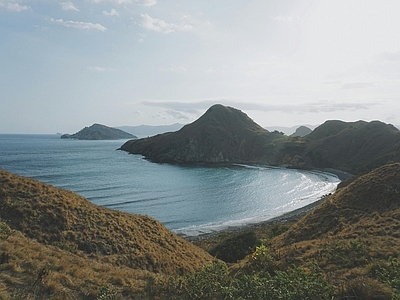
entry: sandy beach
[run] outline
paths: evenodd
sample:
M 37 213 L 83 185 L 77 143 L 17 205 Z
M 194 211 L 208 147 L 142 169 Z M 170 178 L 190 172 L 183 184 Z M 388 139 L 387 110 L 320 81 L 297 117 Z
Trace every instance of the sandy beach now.
M 242 226 L 232 227 L 219 231 L 201 234 L 197 236 L 184 237 L 185 239 L 204 249 L 210 249 L 212 246 L 217 244 L 230 236 L 248 231 L 254 231 L 261 236 L 269 235 L 268 234 L 273 226 L 279 225 L 288 226 L 292 224 L 321 204 L 329 195 L 326 196 L 312 203 L 293 211 L 288 212 L 284 214 L 261 222 L 244 225 Z M 341 181 L 338 187 L 349 184 L 355 176 L 346 172 L 334 169 L 323 169 L 318 171 L 329 173 L 336 175 Z

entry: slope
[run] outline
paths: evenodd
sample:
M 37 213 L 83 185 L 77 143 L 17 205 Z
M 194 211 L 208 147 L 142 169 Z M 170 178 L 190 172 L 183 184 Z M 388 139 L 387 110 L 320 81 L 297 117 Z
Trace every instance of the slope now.
M 400 161 L 400 131 L 393 126 L 378 121 L 366 122 L 362 121 L 345 123 L 340 121 L 328 121 L 315 129 L 308 137 L 309 143 L 303 156 L 309 161 L 312 166 L 319 167 L 332 167 L 358 174 L 365 173 L 375 168 L 391 162 Z
M 132 268 L 166 274 L 184 273 L 196 269 L 213 258 L 209 255 L 168 230 L 159 222 L 147 216 L 133 215 L 96 206 L 75 193 L 59 189 L 32 179 L 26 178 L 0 170 L 0 219 L 4 220 L 11 229 L 19 231 L 45 245 L 53 245 L 79 255 L 85 254 L 94 257 L 101 261 Z

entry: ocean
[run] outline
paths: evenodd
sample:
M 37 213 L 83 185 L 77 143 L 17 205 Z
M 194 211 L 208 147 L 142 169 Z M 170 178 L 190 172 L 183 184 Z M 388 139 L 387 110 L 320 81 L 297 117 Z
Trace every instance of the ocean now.
M 200 166 L 181 166 L 151 163 L 139 155 L 133 155 L 117 150 L 125 141 L 88 141 L 60 139 L 60 135 L 13 135 L 1 134 L 0 139 L 0 168 L 21 175 L 37 179 L 42 182 L 78 193 L 97 205 L 134 214 L 142 214 L 151 216 L 162 222 L 166 227 L 178 234 L 185 236 L 193 236 L 270 219 L 307 205 L 334 191 L 340 181 L 335 175 L 327 173 L 262 166 L 252 166 L 236 164 L 216 167 Z

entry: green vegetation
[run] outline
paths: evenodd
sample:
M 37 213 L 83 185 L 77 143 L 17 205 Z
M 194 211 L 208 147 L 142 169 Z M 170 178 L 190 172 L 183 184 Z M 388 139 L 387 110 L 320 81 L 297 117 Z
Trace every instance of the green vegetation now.
M 254 231 L 246 232 L 234 236 L 217 245 L 208 252 L 215 257 L 229 263 L 235 263 L 253 252 L 255 248 L 260 242 L 256 235 Z

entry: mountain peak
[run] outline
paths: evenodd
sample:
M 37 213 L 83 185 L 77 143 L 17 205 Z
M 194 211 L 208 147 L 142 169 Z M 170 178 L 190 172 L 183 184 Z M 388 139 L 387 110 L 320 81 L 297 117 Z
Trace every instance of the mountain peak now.
M 141 154 L 152 161 L 159 162 L 182 163 L 216 163 L 239 162 L 258 162 L 268 153 L 265 149 L 265 146 L 274 139 L 283 138 L 282 135 L 270 133 L 255 122 L 244 113 L 237 109 L 219 104 L 212 106 L 198 119 L 192 123 L 184 126 L 181 130 L 173 133 L 168 133 L 156 136 L 150 138 L 133 141 L 128 141 L 120 149 L 135 154 Z

